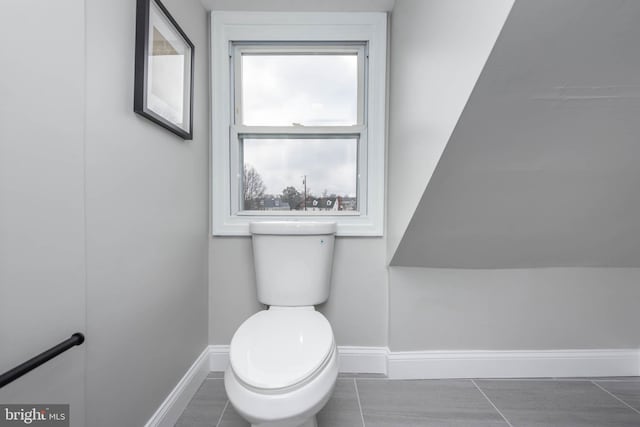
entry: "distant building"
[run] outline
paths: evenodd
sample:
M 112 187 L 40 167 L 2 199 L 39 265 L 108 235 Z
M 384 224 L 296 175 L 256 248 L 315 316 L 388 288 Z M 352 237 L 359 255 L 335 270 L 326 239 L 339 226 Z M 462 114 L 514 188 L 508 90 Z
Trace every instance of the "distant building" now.
M 357 199 L 354 197 L 342 197 L 338 196 L 324 197 L 316 197 L 310 196 L 307 200 L 307 210 L 316 211 L 343 211 L 347 210 L 352 211 L 356 210 L 357 206 Z M 304 209 L 304 203 L 301 202 L 299 209 Z
M 307 196 L 306 211 L 355 211 L 357 208 L 357 197 L 343 197 L 339 196 L 321 197 Z M 249 210 L 284 211 L 292 210 L 289 203 L 276 196 L 268 196 L 258 199 L 254 199 L 250 201 Z M 301 200 L 297 205 L 292 208 L 295 210 L 305 210 L 305 203 Z
M 357 209 L 357 198 L 355 197 L 338 197 L 340 206 L 339 210 L 352 211 L 356 211 Z
M 283 201 L 278 197 L 268 197 L 260 201 L 261 209 L 268 210 L 290 210 L 290 206 L 287 202 Z

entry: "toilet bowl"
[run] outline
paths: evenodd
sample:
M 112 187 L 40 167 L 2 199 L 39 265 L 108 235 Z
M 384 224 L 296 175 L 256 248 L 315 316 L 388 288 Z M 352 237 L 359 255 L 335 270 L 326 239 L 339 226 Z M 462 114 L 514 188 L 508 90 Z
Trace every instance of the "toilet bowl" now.
M 338 354 L 330 324 L 324 316 L 311 307 L 272 307 L 253 315 L 238 328 L 230 344 L 230 362 L 225 374 L 225 386 L 229 400 L 240 415 L 254 426 L 269 427 L 282 427 L 315 426 L 315 414 L 327 403 L 338 376 Z
M 330 322 L 313 307 L 328 298 L 332 262 L 335 224 L 304 222 L 251 223 L 259 301 L 269 306 L 268 310 L 263 310 L 246 319 L 235 333 L 230 344 L 230 362 L 225 372 L 224 383 L 229 401 L 239 414 L 255 427 L 317 427 L 316 415 L 329 399 L 338 376 L 338 352 Z M 282 268 L 294 261 L 298 263 L 294 267 L 294 274 L 282 275 Z

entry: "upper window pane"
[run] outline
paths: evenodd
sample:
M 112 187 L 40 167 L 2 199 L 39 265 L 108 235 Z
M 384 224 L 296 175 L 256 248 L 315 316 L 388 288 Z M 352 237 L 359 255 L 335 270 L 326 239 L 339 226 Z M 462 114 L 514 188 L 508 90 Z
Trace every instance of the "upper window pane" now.
M 241 96 L 241 110 L 242 124 L 252 126 L 348 126 L 358 124 L 358 54 L 245 54 L 241 56 L 242 83 Z

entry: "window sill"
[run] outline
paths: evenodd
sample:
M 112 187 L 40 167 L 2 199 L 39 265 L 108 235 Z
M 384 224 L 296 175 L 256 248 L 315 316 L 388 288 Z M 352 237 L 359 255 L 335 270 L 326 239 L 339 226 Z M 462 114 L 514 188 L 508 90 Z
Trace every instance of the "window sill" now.
M 253 217 L 268 220 L 268 218 L 279 217 L 284 217 L 291 220 L 314 221 L 314 218 L 331 217 L 335 218 L 352 217 L 361 217 L 360 213 L 356 211 L 340 211 L 336 212 L 326 211 L 314 211 L 310 209 L 306 211 L 287 210 L 281 211 L 276 214 L 275 211 L 241 211 L 237 213 L 237 217 Z
M 376 224 L 370 217 L 358 215 L 326 215 L 328 214 L 315 215 L 311 214 L 307 215 L 274 215 L 272 214 L 252 215 L 244 213 L 241 215 L 228 216 L 221 221 L 214 221 L 212 228 L 214 236 L 250 236 L 249 229 L 250 222 L 285 221 L 292 221 L 337 222 L 337 236 L 370 237 L 383 236 L 382 224 Z

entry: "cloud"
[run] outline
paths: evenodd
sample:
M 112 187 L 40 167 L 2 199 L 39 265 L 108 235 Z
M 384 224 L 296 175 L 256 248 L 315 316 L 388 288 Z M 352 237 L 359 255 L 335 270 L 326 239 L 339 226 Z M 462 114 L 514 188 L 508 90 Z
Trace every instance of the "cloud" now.
M 243 124 L 250 125 L 277 126 L 290 126 L 294 123 L 305 125 L 352 125 L 357 123 L 357 55 L 245 55 L 242 60 L 242 108 Z
M 242 59 L 242 96 L 241 103 L 243 124 L 253 126 L 291 126 L 295 123 L 304 126 L 348 126 L 357 124 L 358 94 L 358 63 L 357 54 L 243 54 Z M 267 194 L 280 194 L 285 187 L 292 186 L 303 191 L 303 175 L 307 180 L 307 190 L 316 195 L 321 195 L 325 190 L 330 194 L 355 196 L 357 189 L 357 166 L 358 142 L 356 138 L 334 138 L 322 139 L 316 136 L 302 139 L 246 138 L 243 142 L 243 160 L 245 165 L 254 167 L 263 179 Z

